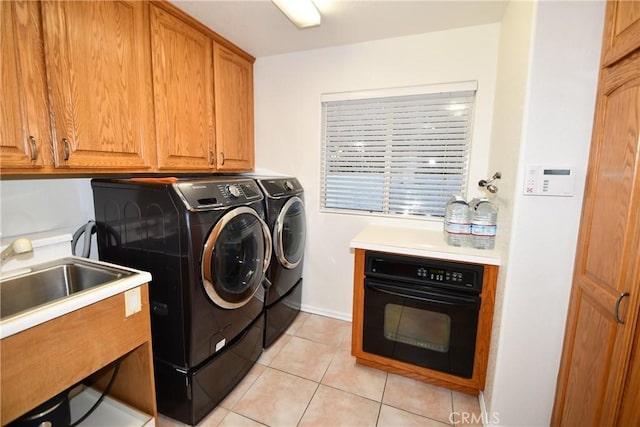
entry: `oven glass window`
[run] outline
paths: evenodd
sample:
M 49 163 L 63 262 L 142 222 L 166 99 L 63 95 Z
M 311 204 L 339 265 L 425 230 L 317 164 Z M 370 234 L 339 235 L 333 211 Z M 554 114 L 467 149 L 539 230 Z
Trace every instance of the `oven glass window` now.
M 450 316 L 444 313 L 435 312 L 406 306 L 389 303 L 385 305 L 384 316 L 384 337 L 389 340 L 421 348 L 443 353 L 448 352 L 451 332 L 451 320 Z

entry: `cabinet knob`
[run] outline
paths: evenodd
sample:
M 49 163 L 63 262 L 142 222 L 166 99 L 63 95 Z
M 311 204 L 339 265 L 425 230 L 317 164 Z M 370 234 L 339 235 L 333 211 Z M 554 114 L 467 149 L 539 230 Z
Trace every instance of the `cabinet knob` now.
M 210 150 L 209 153 L 209 161 L 210 165 L 214 165 L 215 163 L 215 157 L 213 151 Z
M 38 152 L 37 143 L 35 137 L 31 136 L 29 136 L 30 147 L 31 153 L 30 160 L 33 161 L 37 160 L 38 156 Z
M 225 157 L 224 152 L 222 152 L 220 153 L 221 159 L 221 165 L 224 165 L 225 161 Z
M 70 156 L 70 148 L 69 141 L 65 138 L 63 138 L 62 141 L 64 153 L 63 161 L 68 161 Z

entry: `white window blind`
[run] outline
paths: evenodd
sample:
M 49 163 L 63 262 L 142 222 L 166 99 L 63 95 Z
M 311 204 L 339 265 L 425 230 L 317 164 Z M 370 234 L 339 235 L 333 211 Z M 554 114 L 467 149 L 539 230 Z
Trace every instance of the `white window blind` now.
M 466 186 L 475 90 L 464 90 L 421 94 L 337 100 L 322 98 L 323 124 L 321 203 L 322 209 L 391 215 L 413 215 L 429 217 L 443 217 L 446 202 L 452 195 L 465 193 Z

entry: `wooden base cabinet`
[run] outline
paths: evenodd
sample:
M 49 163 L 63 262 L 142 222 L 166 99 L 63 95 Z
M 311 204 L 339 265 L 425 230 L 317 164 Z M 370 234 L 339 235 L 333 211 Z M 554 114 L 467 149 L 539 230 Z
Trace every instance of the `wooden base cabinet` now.
M 484 265 L 484 271 L 481 297 L 481 302 L 476 335 L 476 342 L 472 378 L 464 378 L 366 352 L 363 349 L 364 313 L 364 290 L 366 249 L 355 249 L 353 317 L 352 324 L 352 343 L 351 354 L 356 357 L 357 363 L 425 382 L 459 391 L 468 394 L 477 395 L 483 390 L 485 385 L 495 300 L 495 293 L 498 274 L 498 266 L 492 265 Z
M 109 396 L 157 419 L 148 294 L 148 285 L 141 285 L 142 310 L 130 315 L 125 314 L 125 293 L 119 294 L 2 339 L 0 346 L 0 377 L 1 395 L 0 422 L 3 426 L 56 395 L 81 381 L 90 381 L 93 387 L 104 388 L 112 374 L 115 360 L 123 359 Z
M 640 305 L 640 33 L 640 9 L 637 2 L 620 1 L 608 3 L 603 49 L 602 66 L 600 73 L 590 156 L 564 343 L 552 418 L 553 426 L 591 426 L 638 425 L 638 397 L 640 393 L 640 334 L 638 316 Z M 630 46 L 635 47 L 631 53 L 621 56 L 621 52 L 630 52 Z

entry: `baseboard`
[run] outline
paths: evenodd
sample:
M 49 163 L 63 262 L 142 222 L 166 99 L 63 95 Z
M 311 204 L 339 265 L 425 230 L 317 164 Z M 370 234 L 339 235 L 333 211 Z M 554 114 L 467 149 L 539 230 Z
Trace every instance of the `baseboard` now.
M 301 309 L 302 311 L 307 312 L 313 314 L 320 315 L 337 319 L 345 321 L 352 322 L 352 313 L 344 314 L 346 313 L 334 311 L 302 304 Z

